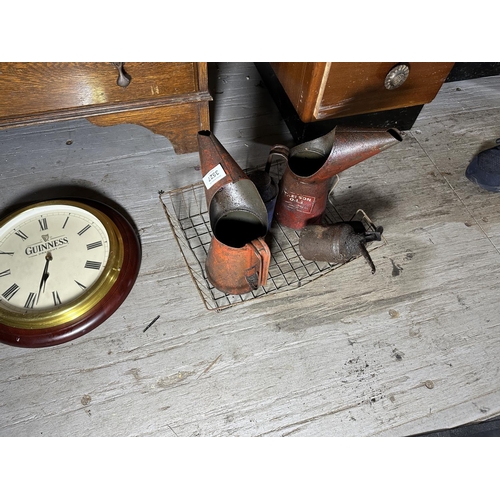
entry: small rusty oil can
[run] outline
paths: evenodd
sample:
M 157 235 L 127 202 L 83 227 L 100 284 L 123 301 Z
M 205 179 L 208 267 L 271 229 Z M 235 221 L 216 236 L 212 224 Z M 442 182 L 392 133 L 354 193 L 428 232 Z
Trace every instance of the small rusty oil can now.
M 344 264 L 354 258 L 362 255 L 369 264 L 373 274 L 376 270 L 375 266 L 366 248 L 365 244 L 369 241 L 380 241 L 383 228 L 379 227 L 374 231 L 366 231 L 361 222 L 356 221 L 354 222 L 342 222 L 329 225 L 309 225 L 302 229 L 299 240 L 299 250 L 303 258 L 307 260 L 337 264 Z

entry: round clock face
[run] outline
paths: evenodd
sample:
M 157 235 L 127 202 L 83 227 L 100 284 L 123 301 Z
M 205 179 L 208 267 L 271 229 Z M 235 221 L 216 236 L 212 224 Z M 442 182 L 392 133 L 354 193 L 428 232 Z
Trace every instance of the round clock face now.
M 0 230 L 0 307 L 25 313 L 54 309 L 79 297 L 96 282 L 106 266 L 109 256 L 109 235 L 102 222 L 91 213 L 76 206 L 60 205 L 33 207 L 13 219 Z
M 17 212 L 0 223 L 0 340 L 11 344 L 37 347 L 56 344 L 70 340 L 92 329 L 112 314 L 128 294 L 138 273 L 140 254 L 138 241 L 129 224 L 116 212 L 109 207 L 72 201 L 62 200 L 35 204 Z

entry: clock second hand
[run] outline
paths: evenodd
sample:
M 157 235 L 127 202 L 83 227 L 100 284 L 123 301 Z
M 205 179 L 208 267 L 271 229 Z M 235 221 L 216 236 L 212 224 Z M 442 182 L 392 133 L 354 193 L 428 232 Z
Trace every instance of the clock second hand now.
M 52 259 L 52 255 L 50 251 L 48 251 L 45 257 L 46 261 L 42 276 L 39 287 L 39 290 L 37 298 L 37 303 L 38 303 L 43 286 L 43 293 L 45 290 L 45 285 L 47 280 L 49 276 L 48 270 L 49 264 Z

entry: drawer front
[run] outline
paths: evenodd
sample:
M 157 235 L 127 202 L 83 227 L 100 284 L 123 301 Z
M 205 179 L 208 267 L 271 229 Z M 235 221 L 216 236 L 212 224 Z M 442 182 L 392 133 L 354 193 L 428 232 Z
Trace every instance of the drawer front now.
M 384 84 L 387 75 L 398 63 L 388 63 L 328 63 L 325 67 L 325 73 L 319 89 L 317 102 L 313 113 L 316 120 L 356 115 L 425 104 L 433 100 L 455 63 L 408 63 L 409 71 L 407 78 L 401 86 L 388 90 Z
M 126 88 L 117 85 L 118 71 L 111 63 L 0 63 L 0 118 L 26 116 L 43 113 L 92 106 L 122 104 L 179 96 L 199 91 L 197 63 L 124 63 L 124 69 L 131 78 L 130 84 Z

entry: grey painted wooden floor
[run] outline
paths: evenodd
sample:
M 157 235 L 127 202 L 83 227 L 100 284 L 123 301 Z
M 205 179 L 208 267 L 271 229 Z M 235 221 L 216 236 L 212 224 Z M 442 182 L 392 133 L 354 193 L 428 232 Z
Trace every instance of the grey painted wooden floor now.
M 105 323 L 80 339 L 55 347 L 33 350 L 0 345 L 0 436 L 406 436 L 483 420 L 500 414 L 500 310 L 498 306 L 500 265 L 500 195 L 483 191 L 464 178 L 464 171 L 474 154 L 493 145 L 500 134 L 500 76 L 445 84 L 435 100 L 427 106 L 401 144 L 343 173 L 334 194 L 334 204 L 345 218 L 361 207 L 383 228 L 387 243 L 371 253 L 378 272 L 372 276 L 364 260 L 356 260 L 303 287 L 239 305 L 218 313 L 205 309 L 174 238 L 158 194 L 201 181 L 198 153 L 176 156 L 168 140 L 132 124 L 99 129 L 84 120 L 0 131 L 0 210 L 46 195 L 95 191 L 123 207 L 138 226 L 144 255 L 138 281 L 122 307 Z M 243 169 L 264 165 L 270 146 L 280 142 L 291 146 L 291 136 L 251 63 L 220 63 L 211 73 L 213 132 Z M 147 325 L 159 315 L 158 320 L 144 332 Z

